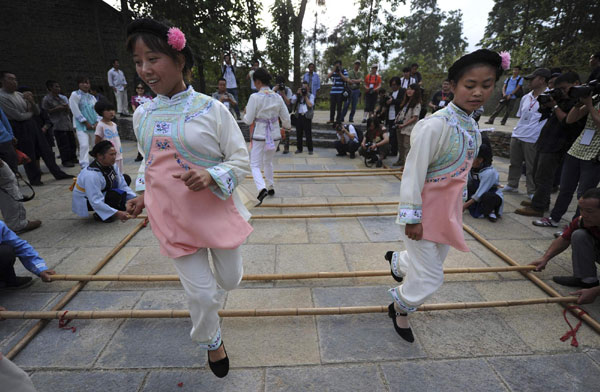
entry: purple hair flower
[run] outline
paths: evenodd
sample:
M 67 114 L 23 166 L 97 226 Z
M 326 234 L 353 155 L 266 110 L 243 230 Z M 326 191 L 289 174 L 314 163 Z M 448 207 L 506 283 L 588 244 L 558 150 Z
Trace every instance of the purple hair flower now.
M 506 51 L 503 51 L 499 53 L 502 59 L 501 66 L 503 70 L 508 70 L 510 67 L 511 62 L 511 58 L 510 53 Z

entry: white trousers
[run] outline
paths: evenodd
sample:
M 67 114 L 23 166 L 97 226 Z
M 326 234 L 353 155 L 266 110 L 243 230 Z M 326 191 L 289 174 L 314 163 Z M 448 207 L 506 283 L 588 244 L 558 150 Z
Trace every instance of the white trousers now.
M 227 291 L 235 289 L 241 281 L 243 274 L 241 251 L 239 247 L 235 249 L 210 249 L 215 270 L 214 275 L 209 264 L 208 249 L 204 248 L 193 254 L 173 259 L 174 263 L 187 297 L 192 325 L 190 335 L 193 340 L 199 343 L 201 347 L 210 350 L 216 350 L 221 345 L 221 337 L 218 312 L 220 305 L 218 298 L 217 284 L 223 289 Z
M 259 192 L 267 187 L 272 188 L 274 185 L 273 160 L 277 147 L 279 144 L 280 140 L 275 140 L 275 149 L 271 150 L 265 150 L 265 142 L 253 140 L 250 155 L 250 163 L 252 174 L 256 187 Z M 267 183 L 265 184 L 261 170 L 264 166 L 264 174 Z
M 0 160 L 4 164 L 0 168 L 0 210 L 7 226 L 12 230 L 16 232 L 22 230 L 27 225 L 26 212 L 22 202 L 16 201 L 24 198 L 18 186 L 16 176 L 5 162 Z
M 94 132 L 88 132 L 77 130 L 77 136 L 79 144 L 79 163 L 82 168 L 88 167 L 90 159 L 89 154 L 90 149 L 94 144 L 94 136 L 95 138 Z
M 432 242 L 423 239 L 418 241 L 412 240 L 405 236 L 404 230 L 401 230 L 401 238 L 405 244 L 406 250 L 401 252 L 394 252 L 392 259 L 392 269 L 397 276 L 403 276 L 404 280 L 400 286 L 390 289 L 389 293 L 393 298 L 400 308 L 407 312 L 415 311 L 418 306 L 422 304 L 434 293 L 441 287 L 444 278 L 443 267 L 443 263 L 449 251 L 449 245 Z
M 0 357 L 0 384 L 2 387 L 2 391 L 21 392 L 35 392 L 36 390 L 28 374 L 12 362 L 7 357 Z
M 125 89 L 122 91 L 114 91 L 116 101 L 117 105 L 117 113 L 122 114 L 128 114 L 127 90 Z

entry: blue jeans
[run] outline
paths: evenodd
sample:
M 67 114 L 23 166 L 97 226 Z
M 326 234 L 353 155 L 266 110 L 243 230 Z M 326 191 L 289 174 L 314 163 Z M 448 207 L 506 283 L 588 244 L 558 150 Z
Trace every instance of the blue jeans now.
M 238 94 L 238 89 L 236 88 L 231 88 L 233 89 L 227 88 L 227 92 L 233 95 L 237 103 L 237 105 L 235 105 L 234 109 L 236 113 L 238 118 L 240 117 L 239 103 Z
M 352 122 L 356 111 L 356 107 L 358 102 L 361 95 L 360 89 L 359 89 L 352 90 L 352 93 L 350 97 L 345 101 L 344 106 L 342 112 L 342 122 L 343 122 L 349 106 L 352 102 L 352 106 L 349 118 L 350 119 L 348 120 Z

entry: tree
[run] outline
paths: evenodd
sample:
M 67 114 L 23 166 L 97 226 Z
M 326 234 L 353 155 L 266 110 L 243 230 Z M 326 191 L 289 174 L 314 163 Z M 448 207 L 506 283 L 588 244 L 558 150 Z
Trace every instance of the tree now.
M 241 0 L 180 0 L 176 7 L 171 0 L 129 0 L 129 5 L 137 16 L 148 16 L 160 20 L 169 20 L 184 32 L 188 43 L 194 54 L 195 65 L 200 91 L 206 92 L 206 74 L 219 75 L 220 53 L 224 50 L 229 50 L 241 41 L 242 36 L 240 32 L 247 31 L 247 11 Z
M 271 12 L 273 19 L 273 27 L 267 32 L 267 52 L 270 60 L 273 73 L 277 75 L 288 75 L 291 67 L 290 57 L 291 59 L 290 40 L 292 33 L 291 23 L 293 16 L 293 9 L 291 0 L 276 0 L 271 8 Z
M 533 68 L 542 65 L 551 66 L 558 65 L 569 66 L 576 69 L 585 69 L 590 54 L 597 49 L 597 36 L 600 29 L 600 3 L 592 1 L 574 1 L 560 0 L 556 1 L 544 0 L 497 0 L 488 16 L 488 22 L 484 36 L 479 45 L 496 50 L 506 50 L 510 52 L 514 63 Z

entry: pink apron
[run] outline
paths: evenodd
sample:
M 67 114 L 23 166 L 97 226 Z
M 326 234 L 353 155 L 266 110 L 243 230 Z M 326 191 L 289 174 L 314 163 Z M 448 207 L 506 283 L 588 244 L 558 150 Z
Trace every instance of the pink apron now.
M 468 175 L 473 162 L 476 148 L 472 137 L 465 131 L 463 131 L 459 139 L 463 150 L 458 155 L 459 159 L 464 158 L 464 162 L 455 170 L 450 173 L 434 178 L 427 178 L 422 191 L 422 214 L 423 238 L 430 241 L 449 245 L 461 251 L 468 252 L 469 250 L 464 239 L 463 225 L 463 197 Z M 468 149 L 465 154 L 464 148 Z
M 172 174 L 181 174 L 190 169 L 200 170 L 205 169 L 184 159 L 175 147 L 171 137 L 154 135 L 145 172 L 146 189 L 144 199 L 153 232 L 159 241 L 161 254 L 171 258 L 175 258 L 195 253 L 200 248 L 235 249 L 241 245 L 252 231 L 252 227 L 248 223 L 239 213 L 231 197 L 225 200 L 220 199 L 208 188 L 198 191 L 190 191 L 182 180 L 173 178 Z

